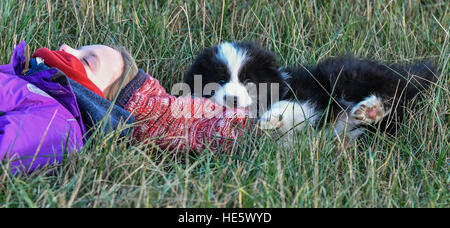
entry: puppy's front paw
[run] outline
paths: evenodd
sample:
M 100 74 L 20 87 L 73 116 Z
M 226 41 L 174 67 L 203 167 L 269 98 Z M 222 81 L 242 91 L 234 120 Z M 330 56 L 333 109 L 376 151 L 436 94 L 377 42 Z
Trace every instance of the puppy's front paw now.
M 283 117 L 280 113 L 276 113 L 271 111 L 268 111 L 264 113 L 260 120 L 260 121 L 259 125 L 261 129 L 266 130 L 279 129 L 284 126 L 283 121 Z
M 268 111 L 263 114 L 260 120 L 260 127 L 263 129 L 276 129 L 281 133 L 285 133 L 289 132 L 293 130 L 299 131 L 305 127 L 309 123 L 313 124 L 317 120 L 319 116 L 313 105 L 312 105 L 307 102 L 302 103 L 294 101 L 279 101 L 273 105 Z
M 388 114 L 385 110 L 381 98 L 378 97 L 374 95 L 372 95 L 355 105 L 352 109 L 350 114 L 356 121 L 365 124 L 370 124 L 379 122 L 383 118 Z

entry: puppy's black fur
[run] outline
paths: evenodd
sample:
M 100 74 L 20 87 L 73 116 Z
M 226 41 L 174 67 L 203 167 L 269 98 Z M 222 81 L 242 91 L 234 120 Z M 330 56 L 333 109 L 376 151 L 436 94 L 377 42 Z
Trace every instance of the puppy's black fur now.
M 291 68 L 282 69 L 282 71 L 287 73 L 291 76 L 285 80 L 289 90 L 283 98 L 285 100 L 312 101 L 318 110 L 329 110 L 331 115 L 327 117 L 337 116 L 343 110 L 348 109 L 370 95 L 375 95 L 381 98 L 384 106 L 393 108 L 391 112 L 396 120 L 400 120 L 404 112 L 403 107 L 415 96 L 421 91 L 427 89 L 431 83 L 436 81 L 437 79 L 433 65 L 429 62 L 397 64 L 386 65 L 376 61 L 365 59 L 358 59 L 354 57 L 339 57 L 337 58 L 329 58 L 319 63 L 315 66 Z M 387 118 L 382 122 L 382 126 L 386 126 L 388 122 Z M 392 133 L 393 128 L 389 127 L 387 130 Z

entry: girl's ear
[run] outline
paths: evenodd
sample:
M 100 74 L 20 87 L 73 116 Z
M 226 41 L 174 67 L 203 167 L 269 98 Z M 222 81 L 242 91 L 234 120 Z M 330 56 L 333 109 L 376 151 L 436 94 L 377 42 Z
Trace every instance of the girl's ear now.
M 107 99 L 111 101 L 115 98 L 115 96 L 119 94 L 121 90 L 122 89 L 132 80 L 135 78 L 138 73 L 138 68 L 136 64 L 134 59 L 124 46 L 112 46 L 112 48 L 119 52 L 120 52 L 121 55 L 123 60 L 124 66 L 121 76 L 108 87 L 105 89 L 104 94 Z

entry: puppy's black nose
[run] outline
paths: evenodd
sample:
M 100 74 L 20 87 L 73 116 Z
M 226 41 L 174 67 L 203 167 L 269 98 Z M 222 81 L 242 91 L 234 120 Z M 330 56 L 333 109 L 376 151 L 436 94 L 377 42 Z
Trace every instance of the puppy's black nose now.
M 236 107 L 238 104 L 238 97 L 236 96 L 225 96 L 224 99 L 225 104 L 227 104 L 229 106 Z

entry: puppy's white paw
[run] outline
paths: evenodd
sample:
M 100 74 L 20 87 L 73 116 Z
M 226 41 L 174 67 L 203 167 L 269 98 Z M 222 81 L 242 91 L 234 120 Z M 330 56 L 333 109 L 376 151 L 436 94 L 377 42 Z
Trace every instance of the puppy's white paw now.
M 377 123 L 383 119 L 388 113 L 389 112 L 386 112 L 383 104 L 381 98 L 378 97 L 374 95 L 371 95 L 360 102 L 353 107 L 350 113 L 351 117 L 353 117 L 356 121 L 357 122 L 364 124 L 368 124 Z
M 307 102 L 303 103 L 298 102 L 294 101 L 279 101 L 273 105 L 270 109 L 263 114 L 260 120 L 260 125 L 261 129 L 275 129 L 282 133 L 288 132 L 292 130 L 301 130 L 307 124 L 315 121 L 318 117 L 317 112 L 313 106 Z
M 264 130 L 269 130 L 282 128 L 284 124 L 282 120 L 283 118 L 282 114 L 278 113 L 274 113 L 270 111 L 268 111 L 264 113 L 260 120 L 260 128 Z

